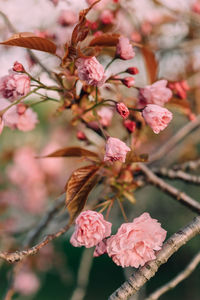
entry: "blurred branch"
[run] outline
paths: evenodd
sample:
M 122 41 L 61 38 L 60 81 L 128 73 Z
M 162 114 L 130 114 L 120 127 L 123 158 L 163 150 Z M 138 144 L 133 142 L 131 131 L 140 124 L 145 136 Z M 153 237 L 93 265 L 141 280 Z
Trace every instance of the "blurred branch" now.
M 2 252 L 0 252 L 0 258 L 12 263 L 22 260 L 25 257 L 36 254 L 39 250 L 51 241 L 57 238 L 63 234 L 69 229 L 72 224 L 68 223 L 68 224 L 57 232 L 53 234 L 50 234 L 45 237 L 43 241 L 40 242 L 36 245 L 29 249 L 21 251 L 17 251 L 12 253 Z M 33 243 L 37 238 L 41 232 L 48 224 L 63 205 L 66 198 L 62 195 L 54 204 L 49 210 L 47 213 L 41 220 L 36 228 L 32 229 L 29 233 L 26 239 L 25 246 L 26 247 L 27 247 Z
M 181 170 L 176 170 L 164 168 L 153 168 L 152 171 L 158 175 L 160 175 L 164 177 L 167 177 L 171 179 L 179 179 L 184 181 L 187 182 L 195 184 L 200 184 L 200 176 L 192 175 L 194 174 L 189 174 Z
M 26 250 L 11 252 L 13 253 L 1 252 L 0 253 L 0 258 L 5 260 L 10 263 L 12 263 L 20 261 L 26 257 L 31 255 L 35 255 L 38 251 L 50 242 L 55 239 L 59 237 L 68 231 L 72 224 L 70 223 L 68 223 L 68 224 L 55 233 L 47 235 L 43 240 L 34 246 Z
M 31 59 L 40 66 L 43 70 L 44 71 L 49 75 L 49 77 L 55 81 L 55 79 L 52 75 L 51 73 L 46 67 L 34 53 L 32 50 L 28 49 L 26 49 L 28 53 L 29 54 Z M 4 14 L 1 10 L 0 13 L 0 17 L 1 15 L 4 21 L 11 33 L 18 33 L 18 31 L 13 25 L 10 21 L 6 14 Z
M 40 221 L 37 226 L 30 231 L 26 237 L 25 246 L 30 246 L 38 237 L 43 230 L 44 229 L 46 228 L 49 223 L 59 211 L 63 206 L 65 202 L 65 195 L 64 193 L 61 197 L 56 200 L 47 212 Z
M 181 164 L 178 164 L 173 166 L 173 170 L 181 170 L 186 171 L 184 170 L 189 170 L 193 171 L 199 168 L 200 168 L 200 159 L 195 160 L 189 161 L 188 161 Z
M 195 236 L 200 233 L 200 216 L 194 218 L 190 223 L 173 235 L 165 242 L 162 249 L 156 253 L 156 259 L 151 261 L 147 263 L 142 267 L 135 271 L 133 275 L 125 282 L 110 296 L 108 300 L 126 300 L 130 296 L 136 293 L 149 279 L 153 277 L 158 270 L 161 265 L 167 262 L 170 257 L 182 246 Z
M 173 136 L 161 147 L 160 146 L 159 150 L 150 156 L 150 163 L 151 163 L 162 158 L 172 150 L 176 145 L 177 144 L 188 135 L 191 131 L 200 126 L 200 116 L 199 114 L 195 120 L 196 121 L 191 121 L 189 122 L 184 126 Z
M 159 299 L 159 297 L 171 289 L 172 289 L 178 285 L 179 283 L 185 279 L 193 272 L 200 262 L 200 252 L 198 252 L 198 253 L 193 259 L 187 267 L 179 274 L 173 279 L 169 282 L 158 289 L 147 298 L 145 299 L 148 300 L 155 300 Z
M 71 300 L 83 300 L 85 296 L 88 283 L 89 279 L 90 271 L 92 266 L 93 258 L 93 254 L 94 250 L 92 249 L 87 249 L 87 248 L 83 250 L 83 252 L 79 268 L 77 279 L 77 285 L 72 295 Z
M 146 176 L 149 182 L 159 188 L 166 193 L 172 196 L 177 200 L 184 205 L 188 207 L 193 211 L 199 214 L 200 214 L 200 203 L 196 201 L 192 198 L 183 192 L 182 192 L 164 181 L 153 173 L 147 166 L 141 163 L 140 162 L 139 166 L 141 170 Z

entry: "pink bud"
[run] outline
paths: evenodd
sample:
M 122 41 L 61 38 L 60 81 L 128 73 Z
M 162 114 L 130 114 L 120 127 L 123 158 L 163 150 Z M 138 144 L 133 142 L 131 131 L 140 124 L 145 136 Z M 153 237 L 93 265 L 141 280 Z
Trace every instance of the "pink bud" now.
M 108 24 L 112 24 L 114 20 L 114 16 L 112 12 L 109 10 L 105 10 L 101 13 L 100 17 L 100 21 L 101 20 L 103 24 L 107 25 Z
M 125 120 L 124 123 L 125 128 L 131 133 L 135 131 L 136 127 L 136 123 L 133 121 L 129 120 Z
M 116 109 L 117 111 L 123 119 L 124 119 L 128 118 L 129 114 L 129 111 L 125 104 L 122 102 L 120 102 L 116 104 Z
M 153 104 L 148 104 L 144 109 L 142 112 L 142 114 L 146 122 L 152 129 L 154 133 L 158 134 L 158 133 L 166 128 L 172 119 L 173 116 L 171 112 L 167 109 L 157 105 Z
M 81 131 L 78 131 L 76 136 L 78 136 L 76 137 L 80 140 L 86 140 L 87 139 L 85 133 Z
M 135 53 L 131 44 L 130 43 L 128 38 L 121 36 L 119 39 L 116 49 L 116 56 L 122 59 L 127 60 L 132 59 L 135 55 Z
M 130 74 L 135 75 L 139 73 L 139 71 L 137 67 L 131 67 L 127 69 L 126 72 Z
M 22 64 L 16 61 L 13 66 L 13 71 L 18 72 L 25 72 L 25 70 Z
M 136 31 L 134 31 L 131 35 L 131 40 L 136 43 L 137 43 L 141 42 L 142 38 L 140 33 Z
M 193 4 L 192 9 L 192 11 L 198 14 L 200 14 L 200 3 L 198 0 Z
M 127 152 L 131 151 L 131 150 L 125 143 L 118 139 L 117 138 L 109 137 L 106 144 L 106 152 L 104 157 L 104 161 L 115 162 L 113 161 L 118 161 L 125 162 Z
M 126 77 L 122 79 L 122 83 L 129 88 L 133 87 L 135 83 L 135 79 L 132 77 Z

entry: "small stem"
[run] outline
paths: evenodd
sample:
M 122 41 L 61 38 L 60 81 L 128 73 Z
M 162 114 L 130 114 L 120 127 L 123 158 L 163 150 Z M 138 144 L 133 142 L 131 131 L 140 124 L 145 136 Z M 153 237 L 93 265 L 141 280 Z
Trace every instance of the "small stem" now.
M 128 223 L 128 219 L 124 210 L 124 208 L 120 200 L 121 199 L 117 199 L 119 205 L 123 216 L 126 223 L 127 221 Z
M 109 66 L 113 63 L 116 58 L 114 57 L 107 65 L 105 68 L 105 72 L 107 70 Z
M 8 110 L 13 106 L 19 103 L 28 96 L 34 93 L 39 89 L 40 89 L 39 87 L 31 91 L 24 96 L 10 104 L 9 106 L 4 109 L 0 111 L 0 116 L 1 116 Z

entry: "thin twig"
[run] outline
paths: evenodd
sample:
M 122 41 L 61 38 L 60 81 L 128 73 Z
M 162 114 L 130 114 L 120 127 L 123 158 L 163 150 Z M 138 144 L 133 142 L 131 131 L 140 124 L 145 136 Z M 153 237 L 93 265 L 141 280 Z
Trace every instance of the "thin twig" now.
M 190 171 L 188 170 L 194 171 L 198 169 L 199 167 L 200 169 L 200 159 L 195 160 L 189 161 L 188 161 L 181 164 L 178 164 L 173 166 L 173 170 L 180 170 L 187 171 L 185 170 Z
M 190 223 L 173 235 L 165 242 L 161 250 L 156 253 L 156 259 L 151 261 L 147 263 L 142 267 L 135 271 L 135 273 L 125 282 L 110 296 L 108 300 L 126 300 L 130 296 L 136 293 L 149 279 L 153 277 L 158 270 L 161 265 L 167 262 L 170 257 L 182 246 L 195 236 L 200 234 L 200 216 L 194 218 Z
M 160 147 L 158 151 L 151 155 L 149 160 L 150 162 L 151 163 L 162 158 L 167 154 L 186 136 L 193 130 L 199 126 L 200 126 L 200 114 L 196 119 L 195 121 L 192 121 L 188 123 L 184 126 L 161 147 Z
M 93 249 L 84 249 L 81 260 L 77 278 L 77 285 L 72 295 L 71 300 L 83 300 L 86 293 L 86 291 L 89 279 L 90 271 L 92 266 L 93 258 Z
M 178 284 L 184 280 L 193 272 L 200 262 L 200 252 L 198 252 L 198 253 L 192 260 L 184 270 L 169 282 L 158 289 L 149 296 L 146 300 L 155 300 L 159 299 L 159 297 L 168 291 L 172 289 L 178 285 Z
M 200 203 L 196 201 L 185 193 L 181 191 L 167 183 L 157 176 L 145 165 L 141 163 L 138 164 L 141 170 L 146 176 L 148 180 L 148 182 L 156 186 L 166 193 L 170 195 L 175 199 L 184 205 L 188 207 L 193 211 L 199 214 L 200 214 Z

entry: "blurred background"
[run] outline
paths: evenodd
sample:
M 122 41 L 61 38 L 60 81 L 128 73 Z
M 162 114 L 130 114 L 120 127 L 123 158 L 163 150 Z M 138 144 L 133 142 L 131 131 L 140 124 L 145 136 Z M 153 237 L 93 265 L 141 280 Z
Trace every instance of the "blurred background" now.
M 38 115 L 39 123 L 33 131 L 25 133 L 5 128 L 0 138 L 0 249 L 6 251 L 21 248 L 27 234 L 39 221 L 46 211 L 63 192 L 66 181 L 76 168 L 85 164 L 80 159 L 58 158 L 34 159 L 39 155 L 44 155 L 63 147 L 75 145 L 87 147 L 87 143 L 77 138 L 77 129 L 71 121 L 71 114 L 67 111 L 58 114 L 58 104 L 52 102 L 33 106 Z M 187 80 L 190 87 L 187 99 L 176 96 L 168 106 L 174 112 L 174 120 L 167 130 L 157 137 L 147 129 L 141 137 L 141 143 L 137 149 L 153 153 L 168 139 L 191 119 L 191 114 L 198 115 L 200 110 L 200 2 L 195 0 L 103 0 L 89 13 L 90 27 L 93 34 L 98 31 L 119 33 L 128 37 L 134 43 L 145 45 L 154 54 L 158 64 L 158 77 L 173 81 Z M 92 259 L 92 249 L 74 248 L 69 242 L 72 229 L 67 234 L 45 247 L 35 256 L 28 259 L 18 280 L 19 292 L 12 298 L 18 300 L 101 300 L 105 299 L 129 277 L 134 269 L 117 267 L 107 255 Z M 51 39 L 59 46 L 58 53 L 61 56 L 64 52 L 63 44 L 69 40 L 80 10 L 87 7 L 94 1 L 74 0 L 0 0 L 0 41 L 8 38 L 15 32 L 31 32 Z M 130 221 L 146 211 L 163 225 L 170 236 L 190 221 L 195 215 L 170 197 L 151 186 L 146 186 L 135 191 L 136 204 L 124 201 L 124 208 Z M 133 299 L 144 299 L 157 288 L 170 280 L 188 264 L 200 248 L 200 238 L 196 237 L 178 251 L 157 273 Z M 22 48 L 1 46 L 0 51 L 0 77 L 5 76 L 15 61 L 20 61 L 33 76 L 39 76 L 41 80 L 47 84 L 52 84 L 53 80 L 33 59 L 27 51 Z M 200 148 L 200 129 L 198 127 L 156 165 L 167 166 L 199 158 Z M 200 264 L 189 278 L 179 284 L 176 288 L 161 296 L 160 300 L 200 300 Z M 13 266 L 0 261 L 0 300 L 3 300 L 8 287 Z M 136 49 L 134 64 L 141 71 L 136 77 L 136 85 L 141 86 L 148 84 L 148 75 L 145 70 L 145 63 L 140 51 Z M 179 180 L 168 181 L 195 199 L 199 200 L 200 186 L 187 183 Z M 59 60 L 48 54 L 32 51 L 47 69 L 55 72 L 59 71 Z M 42 235 L 55 231 L 66 224 L 67 213 L 63 208 Z M 124 221 L 120 209 L 115 205 L 110 214 L 113 224 L 113 234 Z M 124 128 L 118 127 L 119 117 L 114 115 L 110 133 L 118 131 L 119 136 L 124 136 Z M 103 141 L 89 130 L 85 133 L 94 141 L 91 150 L 103 145 Z M 115 62 L 109 71 L 113 74 L 117 70 L 125 69 L 124 62 Z M 98 196 L 103 187 L 99 187 L 90 196 L 89 200 Z M 135 91 L 125 89 L 126 96 L 135 98 Z M 102 87 L 102 95 L 107 95 L 110 91 Z M 36 95 L 28 97 L 31 102 L 36 99 Z M 102 59 L 102 63 L 107 59 L 106 55 Z M 197 169 L 193 174 L 200 175 Z

